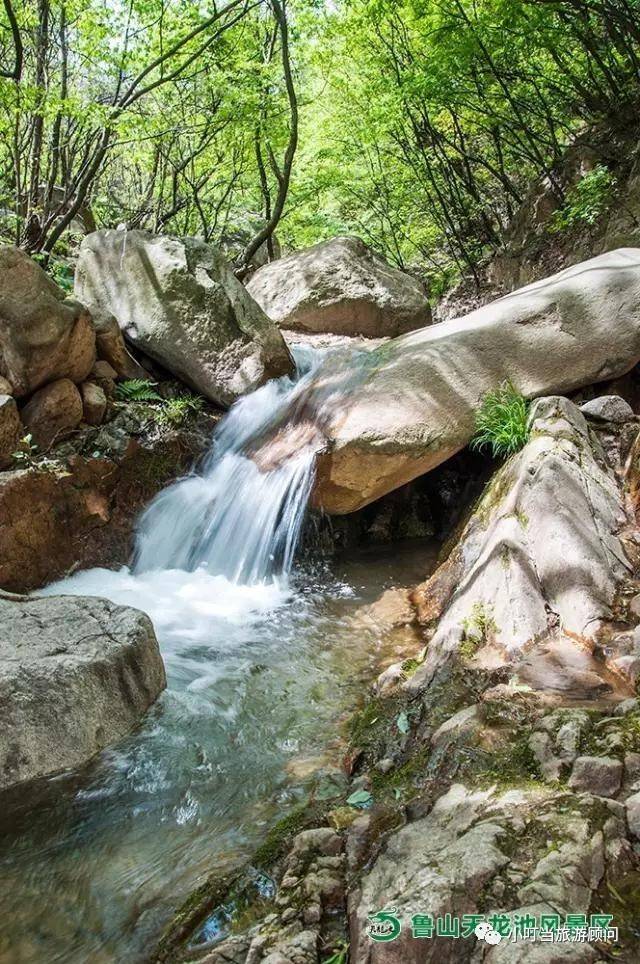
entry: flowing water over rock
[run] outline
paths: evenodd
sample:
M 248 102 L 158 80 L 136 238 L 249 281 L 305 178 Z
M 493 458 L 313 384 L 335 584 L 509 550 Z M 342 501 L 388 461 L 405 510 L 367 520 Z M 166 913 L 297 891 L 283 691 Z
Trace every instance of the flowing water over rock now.
M 364 360 L 308 353 L 299 358 L 300 379 L 274 382 L 237 404 L 220 426 L 213 451 L 201 470 L 164 491 L 141 518 L 133 569 L 86 571 L 48 588 L 47 593 L 97 594 L 147 611 L 153 620 L 167 668 L 168 689 L 136 734 L 95 760 L 84 772 L 50 781 L 14 805 L 7 806 L 0 822 L 3 838 L 0 866 L 0 898 L 4 911 L 0 945 L 1 964 L 111 962 L 144 960 L 168 917 L 205 874 L 237 866 L 251 854 L 275 820 L 306 797 L 312 781 L 320 779 L 340 794 L 338 721 L 356 699 L 384 643 L 384 631 L 358 612 L 391 584 L 414 584 L 433 564 L 432 546 L 337 566 L 306 562 L 290 572 L 313 475 L 314 454 L 322 441 L 322 419 L 367 364 Z

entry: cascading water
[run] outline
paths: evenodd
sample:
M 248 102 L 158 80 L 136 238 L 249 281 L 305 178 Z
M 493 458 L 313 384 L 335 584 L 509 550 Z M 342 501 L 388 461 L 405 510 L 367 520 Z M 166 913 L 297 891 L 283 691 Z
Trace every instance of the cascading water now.
M 210 453 L 199 471 L 169 487 L 151 504 L 140 520 L 132 568 L 83 571 L 44 590 L 51 594 L 97 595 L 145 610 L 153 621 L 167 670 L 168 687 L 136 733 L 95 760 L 85 772 L 51 782 L 39 807 L 30 793 L 28 817 L 7 807 L 0 816 L 0 830 L 8 842 L 0 857 L 0 903 L 4 909 L 0 964 L 90 964 L 146 960 L 162 926 L 188 892 L 212 871 L 227 872 L 243 864 L 282 812 L 306 799 L 311 779 L 336 779 L 325 755 L 336 734 L 336 721 L 353 702 L 381 638 L 373 623 L 358 616 L 362 605 L 404 576 L 398 553 L 332 568 L 304 563 L 291 572 L 313 478 L 315 455 L 323 443 L 323 426 L 367 364 L 367 356 L 338 352 L 297 352 L 298 377 L 273 382 L 236 404 L 218 426 Z M 429 547 L 403 567 L 407 584 L 416 583 L 429 569 Z
M 313 480 L 314 460 L 322 439 L 318 426 L 335 385 L 330 379 L 323 383 L 321 372 L 327 358 L 323 354 L 304 352 L 297 357 L 297 381 L 282 377 L 238 402 L 223 421 L 201 472 L 193 475 L 166 489 L 146 510 L 139 524 L 134 566 L 135 573 L 172 569 L 191 571 L 204 568 L 210 573 L 223 576 L 233 583 L 251 585 L 289 574 Z M 275 434 L 289 440 L 287 455 L 265 469 L 259 463 L 258 446 Z M 324 384 L 325 390 L 318 390 L 318 384 Z M 307 420 L 314 416 L 317 424 Z
M 169 486 L 154 499 L 139 520 L 132 566 L 117 572 L 105 569 L 85 571 L 48 588 L 47 592 L 106 596 L 115 602 L 141 608 L 150 615 L 162 643 L 165 663 L 184 658 L 184 642 L 207 641 L 211 638 L 211 619 L 238 620 L 270 610 L 282 603 L 288 593 L 288 580 L 314 478 L 314 460 L 324 441 L 321 427 L 366 367 L 367 353 L 341 349 L 319 350 L 305 348 L 295 351 L 296 375 L 272 381 L 235 404 L 219 424 L 210 451 L 199 470 Z

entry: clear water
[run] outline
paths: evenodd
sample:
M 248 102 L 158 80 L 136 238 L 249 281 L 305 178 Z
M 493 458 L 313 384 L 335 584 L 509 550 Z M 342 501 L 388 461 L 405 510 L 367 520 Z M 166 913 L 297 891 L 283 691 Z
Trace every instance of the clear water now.
M 304 565 L 290 570 L 313 474 L 313 457 L 321 439 L 322 415 L 354 375 L 339 363 L 327 369 L 323 358 L 304 358 L 298 382 L 275 382 L 238 404 L 222 424 L 213 452 L 199 475 L 194 475 L 164 491 L 141 518 L 134 569 L 87 571 L 49 588 L 48 592 L 99 595 L 146 610 L 152 618 L 167 667 L 168 688 L 135 733 L 97 758 L 82 772 L 50 780 L 25 801 L 23 793 L 0 815 L 1 964 L 144 961 L 161 929 L 190 890 L 213 870 L 225 871 L 244 862 L 276 819 L 306 796 L 319 773 L 335 774 L 341 754 L 339 722 L 361 693 L 385 640 L 384 632 L 361 609 L 392 583 L 411 585 L 432 568 L 433 547 L 427 546 L 385 558 L 369 556 L 338 567 Z

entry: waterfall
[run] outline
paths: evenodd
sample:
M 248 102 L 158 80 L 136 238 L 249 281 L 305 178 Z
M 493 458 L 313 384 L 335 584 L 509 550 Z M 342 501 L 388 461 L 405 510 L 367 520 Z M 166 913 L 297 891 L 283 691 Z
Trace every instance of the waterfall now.
M 142 609 L 152 618 L 169 671 L 196 674 L 189 686 L 208 685 L 210 668 L 204 670 L 200 662 L 191 666 L 187 654 L 191 645 L 230 647 L 237 645 L 237 628 L 280 606 L 290 593 L 288 580 L 313 484 L 316 455 L 325 443 L 323 428 L 354 383 L 367 369 L 368 352 L 334 347 L 329 349 L 295 349 L 296 375 L 272 381 L 236 403 L 219 423 L 207 454 L 199 468 L 162 491 L 140 516 L 131 568 L 84 570 L 46 588 L 45 594 L 102 595 L 117 603 Z
M 254 585 L 289 575 L 314 478 L 315 456 L 323 444 L 322 423 L 354 377 L 353 353 L 335 349 L 330 352 L 306 349 L 296 351 L 296 377 L 276 379 L 235 404 L 219 425 L 211 449 L 200 471 L 169 486 L 150 504 L 139 521 L 133 567 L 135 575 L 168 570 L 194 571 L 204 569 L 211 575 L 220 575 L 236 585 Z

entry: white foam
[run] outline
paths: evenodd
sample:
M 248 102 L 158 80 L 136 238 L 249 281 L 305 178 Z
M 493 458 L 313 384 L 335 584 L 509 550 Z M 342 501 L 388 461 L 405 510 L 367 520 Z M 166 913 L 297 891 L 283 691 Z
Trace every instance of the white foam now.
M 214 633 L 216 623 L 242 625 L 280 606 L 290 596 L 287 584 L 276 579 L 251 586 L 233 583 L 224 576 L 211 574 L 204 568 L 191 572 L 171 569 L 134 574 L 125 567 L 117 571 L 98 569 L 85 571 L 51 585 L 42 592 L 48 595 L 83 595 L 104 597 L 118 604 L 140 608 L 151 618 L 165 655 L 197 644 L 208 646 L 214 642 L 217 651 L 226 645 L 233 647 L 235 638 L 232 633 Z

